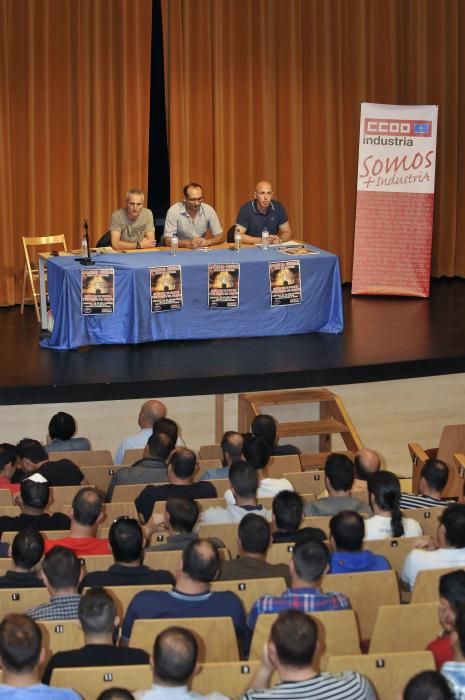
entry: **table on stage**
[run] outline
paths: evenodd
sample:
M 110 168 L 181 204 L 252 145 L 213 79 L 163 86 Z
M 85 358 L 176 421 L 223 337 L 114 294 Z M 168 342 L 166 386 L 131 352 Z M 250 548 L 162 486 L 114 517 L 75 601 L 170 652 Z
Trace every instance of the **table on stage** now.
M 237 253 L 225 245 L 204 250 L 180 249 L 176 256 L 171 256 L 169 249 L 158 249 L 148 252 L 94 254 L 95 266 L 86 268 L 69 255 L 41 258 L 42 274 L 46 263 L 50 306 L 54 321 L 52 334 L 41 342 L 42 348 L 69 349 L 88 345 L 140 343 L 164 340 L 175 340 L 286 335 L 313 332 L 340 333 L 343 328 L 342 298 L 338 257 L 333 254 L 308 246 L 319 254 L 290 256 L 272 247 L 265 251 L 257 246 L 245 246 Z M 112 313 L 81 314 L 81 297 L 82 271 L 112 267 L 114 271 L 114 307 Z M 150 273 L 151 268 L 172 265 L 181 266 L 183 308 L 159 312 L 152 311 Z M 238 306 L 234 308 L 209 308 L 208 264 L 235 264 L 240 264 Z M 269 263 L 300 260 L 301 303 L 271 305 Z M 42 313 L 43 328 L 46 316 Z

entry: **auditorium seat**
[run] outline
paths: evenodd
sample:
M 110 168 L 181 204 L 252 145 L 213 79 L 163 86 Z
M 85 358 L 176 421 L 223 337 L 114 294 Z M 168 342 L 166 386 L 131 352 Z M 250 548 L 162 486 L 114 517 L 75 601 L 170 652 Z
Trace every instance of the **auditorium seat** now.
M 63 459 L 68 459 L 80 467 L 113 465 L 113 459 L 110 450 L 85 450 L 83 451 L 71 451 L 53 452 L 48 455 L 50 461 L 55 461 Z
M 57 652 L 79 648 L 84 645 L 84 635 L 78 619 L 65 619 L 63 620 L 42 621 L 38 622 L 42 632 L 42 645 L 46 651 L 47 655 L 47 663 L 51 656 Z
M 153 680 L 152 672 L 149 664 L 145 666 L 141 665 L 107 666 L 72 668 L 56 668 L 53 672 L 50 685 L 60 688 L 73 688 L 84 700 L 96 700 L 102 691 L 115 687 L 126 688 L 132 691 L 139 690 L 146 690 L 151 687 Z
M 249 612 L 254 602 L 261 596 L 265 594 L 277 595 L 281 595 L 286 588 L 286 583 L 283 577 L 276 577 L 274 578 L 248 579 L 222 581 L 213 581 L 211 587 L 213 591 L 231 591 L 237 595 L 242 600 L 246 613 Z
M 369 653 L 397 652 L 406 651 L 421 651 L 440 633 L 441 629 L 438 618 L 438 608 L 437 603 L 420 603 L 422 604 L 394 605 L 380 606 L 377 613 L 369 648 Z
M 371 551 L 375 554 L 384 556 L 389 561 L 391 568 L 397 572 L 399 576 L 402 569 L 405 558 L 418 541 L 419 537 L 401 537 L 399 538 L 387 538 L 379 540 L 370 540 L 365 542 L 364 549 Z
M 420 571 L 417 575 L 411 597 L 411 603 L 420 603 L 435 602 L 439 600 L 439 579 L 444 574 L 464 567 L 456 566 L 457 567 L 452 567 Z
M 318 628 L 318 636 L 320 647 L 320 654 L 318 660 L 321 670 L 325 670 L 329 656 L 333 655 L 360 654 L 360 640 L 357 619 L 353 610 L 342 610 L 313 613 L 309 615 L 316 621 Z M 253 635 L 249 657 L 253 660 L 260 660 L 264 645 L 268 639 L 273 622 L 277 619 L 278 614 L 263 614 L 258 616 Z
M 439 519 L 446 507 L 437 506 L 429 509 L 423 508 L 402 510 L 402 516 L 406 518 L 413 518 L 421 525 L 424 535 L 428 535 L 436 539 L 437 535 L 437 531 L 439 524 Z
M 0 491 L 0 508 L 2 509 L 1 514 L 5 514 L 3 510 L 4 506 L 10 506 L 14 505 L 13 500 L 13 495 L 8 488 L 1 488 Z
M 358 573 L 330 574 L 324 576 L 322 582 L 322 591 L 327 592 L 335 592 L 345 594 L 349 599 L 358 619 L 361 639 L 366 640 L 370 639 L 379 605 L 400 604 L 400 597 L 398 579 L 395 571 L 388 571 L 379 571 Z
M 121 467 L 120 466 L 106 465 L 100 466 L 80 467 L 89 484 L 93 485 L 106 495 L 109 484 L 113 476 Z
M 144 448 L 133 448 L 125 451 L 122 462 L 121 466 L 129 466 L 133 465 L 137 461 L 143 458 Z
M 408 443 L 408 447 L 412 461 L 412 474 L 413 492 L 418 493 L 420 474 L 423 466 L 427 459 L 433 456 L 447 463 L 449 467 L 449 477 L 445 488 L 442 493 L 442 498 L 456 497 L 461 498 L 464 494 L 464 488 L 465 470 L 460 467 L 459 460 L 455 459 L 455 454 L 465 452 L 465 424 L 459 424 L 457 425 L 449 425 L 444 427 L 440 438 L 438 448 L 425 450 L 419 443 L 414 442 Z
M 166 485 L 167 481 L 162 483 L 148 484 L 123 484 L 115 486 L 113 492 L 111 501 L 112 503 L 119 502 L 127 502 L 134 501 L 137 497 L 144 489 L 146 486 L 151 485 L 157 486 Z
M 159 633 L 168 627 L 175 626 L 180 626 L 191 630 L 196 636 L 199 646 L 198 662 L 213 661 L 239 661 L 239 653 L 235 630 L 231 617 L 213 617 L 209 618 L 177 618 L 155 619 L 136 619 L 133 626 L 129 646 L 142 649 L 152 654 L 154 639 Z
M 436 670 L 432 653 L 428 651 L 416 651 L 414 652 L 405 652 L 361 655 L 343 656 L 333 656 L 329 658 L 326 670 L 332 673 L 340 673 L 346 671 L 356 671 L 367 677 L 373 684 L 378 696 L 378 700 L 392 700 L 401 696 L 402 691 L 409 679 L 421 671 Z
M 205 472 L 211 469 L 217 469 L 222 467 L 221 459 L 208 459 L 202 460 L 201 458 L 198 462 L 198 470 L 195 476 L 196 480 L 201 480 Z M 229 485 L 229 481 L 227 478 L 226 481 Z
M 216 537 L 222 540 L 230 554 L 230 558 L 235 558 L 238 554 L 238 523 L 228 523 L 224 524 L 200 524 L 198 533 L 200 538 L 205 538 Z
M 62 512 L 67 513 L 66 508 L 69 508 L 75 495 L 83 487 L 80 485 L 72 485 L 70 486 L 53 486 L 51 489 L 51 495 L 48 507 L 48 511 L 52 513 L 55 512 Z
M 283 477 L 288 479 L 293 485 L 295 490 L 300 493 L 302 492 L 313 493 L 317 497 L 326 489 L 325 482 L 324 472 L 320 470 L 310 470 L 303 472 L 292 472 L 289 470 L 283 473 Z
M 0 620 L 8 613 L 23 613 L 28 609 L 49 601 L 50 597 L 49 591 L 45 588 L 22 588 L 0 589 Z
M 204 445 L 200 446 L 199 451 L 199 459 L 203 461 L 206 460 L 222 460 L 223 456 L 222 450 L 220 444 L 211 444 L 209 445 Z
M 300 472 L 300 460 L 299 455 L 279 455 L 275 456 L 272 456 L 268 464 L 268 475 L 272 478 L 282 478 L 285 473 L 295 472 L 293 473 Z M 310 489 L 308 492 L 314 493 Z
M 230 698 L 238 698 L 244 693 L 259 666 L 259 661 L 236 661 L 234 662 L 212 663 L 206 663 L 200 665 L 199 673 L 194 676 L 192 680 L 192 690 L 202 695 L 207 695 L 214 692 L 220 692 Z M 272 677 L 271 684 L 273 685 L 280 681 L 275 672 Z

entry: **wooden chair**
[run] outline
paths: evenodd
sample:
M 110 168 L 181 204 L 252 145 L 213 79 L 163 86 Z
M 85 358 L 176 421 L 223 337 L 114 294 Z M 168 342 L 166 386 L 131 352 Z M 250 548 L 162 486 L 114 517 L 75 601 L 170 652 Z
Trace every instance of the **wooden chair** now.
M 222 540 L 222 541 L 229 552 L 231 558 L 235 558 L 238 554 L 238 523 L 229 523 L 227 524 L 201 524 L 198 533 L 200 538 L 205 538 L 216 537 Z
M 24 588 L 0 589 L 0 620 L 5 614 L 12 613 L 23 613 L 28 609 L 49 601 L 51 595 L 44 586 L 43 588 Z
M 242 600 L 245 611 L 248 612 L 256 600 L 264 594 L 281 595 L 286 588 L 286 583 L 283 577 L 278 577 L 274 578 L 250 579 L 244 580 L 214 581 L 211 586 L 212 591 L 232 591 Z
M 114 559 L 112 554 L 101 554 L 99 555 L 90 555 L 85 557 L 81 557 L 81 562 L 85 572 L 89 573 L 95 571 L 106 571 L 110 566 L 114 564 Z
M 10 506 L 14 505 L 13 500 L 13 495 L 8 488 L 3 488 L 1 489 L 0 490 L 0 502 L 1 514 L 3 515 L 4 514 L 3 509 L 5 506 Z
M 281 563 L 288 564 L 292 558 L 294 548 L 294 544 L 289 542 L 280 542 L 278 543 L 272 543 L 268 550 L 267 555 L 267 562 L 271 564 L 279 564 Z
M 26 297 L 26 290 L 27 280 L 29 280 L 37 321 L 40 322 L 40 311 L 39 307 L 40 299 L 38 258 L 38 253 L 49 251 L 53 249 L 67 251 L 65 236 L 62 233 L 57 235 L 41 236 L 22 236 L 25 259 L 23 277 L 22 295 L 20 313 L 23 314 Z
M 121 466 L 130 466 L 143 457 L 144 448 L 135 448 L 126 450 L 123 456 L 123 460 Z
M 402 516 L 406 518 L 412 518 L 418 521 L 422 528 L 424 535 L 428 535 L 436 539 L 438 526 L 439 526 L 439 519 L 446 507 L 437 506 L 430 509 L 423 508 L 402 510 Z
M 51 655 L 61 651 L 76 649 L 84 645 L 84 634 L 77 619 L 63 619 L 65 620 L 42 621 L 38 623 L 41 628 L 42 634 L 42 646 L 46 649 L 47 655 L 47 662 Z
M 217 498 L 223 498 L 226 491 L 230 488 L 230 484 L 229 479 L 213 479 L 208 481 L 215 487 L 217 494 Z
M 70 505 L 75 495 L 83 487 L 80 485 L 74 485 L 72 486 L 53 486 L 51 489 L 51 494 L 48 508 L 49 512 L 63 512 L 65 513 L 69 512 Z M 68 511 L 65 509 L 68 508 Z
M 405 558 L 418 540 L 418 537 L 403 537 L 399 538 L 389 538 L 378 540 L 372 540 L 365 542 L 364 549 L 371 551 L 375 554 L 384 556 L 388 560 L 391 567 L 394 570 L 400 575 Z
M 280 455 L 278 456 L 272 456 L 268 464 L 268 469 L 269 477 L 276 478 L 282 478 L 285 473 L 300 472 L 300 459 L 299 455 Z
M 1 515 L 5 516 L 14 517 L 19 516 L 21 513 L 20 507 L 12 504 L 8 504 L 10 505 L 5 505 L 1 507 Z
M 216 692 L 220 689 L 223 694 L 230 698 L 239 698 L 244 694 L 251 680 L 259 666 L 259 661 L 250 660 L 248 661 L 243 661 L 216 663 L 206 663 L 201 665 L 199 673 L 194 676 L 192 680 L 192 690 L 204 696 Z M 270 685 L 274 685 L 280 680 L 274 673 Z
M 72 687 L 84 700 L 96 700 L 102 691 L 114 687 L 121 687 L 133 690 L 148 690 L 151 686 L 154 679 L 149 665 L 126 666 L 113 666 L 70 668 L 55 668 L 52 674 L 50 685 L 55 687 L 64 688 Z
M 333 516 L 305 516 L 302 520 L 300 528 L 308 527 L 312 527 L 319 528 L 325 532 L 329 538 L 329 523 L 332 517 Z
M 197 480 L 201 480 L 204 473 L 210 469 L 214 469 L 221 468 L 222 464 L 220 459 L 210 459 L 208 460 L 199 460 L 198 465 Z M 229 481 L 227 478 L 226 481 L 228 484 L 229 489 Z
M 344 594 L 349 598 L 352 608 L 356 613 L 359 624 L 361 640 L 370 639 L 378 609 L 381 605 L 400 604 L 400 597 L 398 580 L 395 571 L 379 571 L 350 574 L 330 574 L 323 577 L 321 589 L 325 592 L 336 592 Z
M 117 466 L 104 465 L 102 466 L 91 466 L 85 467 L 81 466 L 80 468 L 87 480 L 89 484 L 94 485 L 97 489 L 106 494 L 110 482 L 113 476 L 121 467 Z M 127 501 L 131 499 L 123 499 Z
M 71 451 L 53 452 L 49 454 L 49 461 L 55 461 L 63 459 L 68 459 L 80 467 L 107 466 L 113 466 L 113 459 L 110 450 L 84 450 L 82 451 Z
M 60 539 L 69 536 L 69 530 L 50 530 L 48 531 L 41 531 L 42 536 L 46 539 Z M 17 533 L 17 531 L 6 531 L 2 533 L 2 542 L 12 543 L 13 540 Z
M 438 602 L 439 598 L 439 579 L 443 574 L 463 568 L 459 566 L 442 568 L 430 570 L 423 570 L 418 573 L 416 578 L 411 597 L 411 604 L 434 602 Z
M 429 454 L 419 443 L 413 442 L 409 443 L 408 447 L 412 461 L 412 479 L 413 493 L 418 493 L 420 474 L 426 460 L 432 456 L 432 453 L 436 452 L 435 457 L 447 463 L 449 467 L 449 477 L 445 488 L 442 493 L 443 498 L 454 497 L 462 497 L 464 494 L 464 488 L 465 470 L 454 457 L 455 454 L 465 452 L 465 424 L 444 426 L 437 450 L 428 450 Z
M 356 671 L 367 677 L 372 683 L 377 693 L 378 700 L 392 700 L 399 697 L 409 679 L 420 671 L 429 670 L 435 670 L 435 665 L 432 653 L 428 651 L 417 651 L 415 652 L 407 652 L 344 656 L 334 656 L 329 659 L 326 671 L 333 673 L 341 673 L 345 671 Z
M 316 663 L 325 671 L 329 656 L 335 656 L 349 654 L 360 654 L 360 640 L 357 619 L 353 610 L 343 610 L 314 613 L 310 614 L 318 625 L 318 637 L 320 644 L 320 656 Z M 263 614 L 258 616 L 253 635 L 249 657 L 258 661 L 261 657 L 264 645 L 268 639 L 273 622 L 277 619 L 278 614 Z
M 206 460 L 222 460 L 223 456 L 222 451 L 220 444 L 213 444 L 211 445 L 204 445 L 200 446 L 199 451 L 199 459 L 203 461 Z
M 317 498 L 325 489 L 325 481 L 324 472 L 319 470 L 310 470 L 303 472 L 289 472 L 287 471 L 282 475 L 286 478 L 293 484 L 295 490 L 299 493 L 313 493 Z
M 424 603 L 418 604 L 380 606 L 376 618 L 370 643 L 369 652 L 374 653 L 412 651 L 423 651 L 426 647 L 441 631 L 437 611 L 438 603 Z
M 138 519 L 137 513 L 134 502 L 112 502 L 110 503 L 105 503 L 104 506 L 105 518 L 103 522 L 109 526 L 111 526 L 112 522 L 119 517 L 124 516 L 129 516 L 127 517 Z
M 196 636 L 199 646 L 199 662 L 239 661 L 239 651 L 234 626 L 231 617 L 212 617 L 211 618 L 137 619 L 134 623 L 130 639 L 130 646 L 143 649 L 152 654 L 155 637 L 166 628 L 172 626 L 180 626 L 191 630 Z
M 135 501 L 136 497 L 146 488 L 144 487 L 151 485 L 158 486 L 165 485 L 161 483 L 156 483 L 154 484 L 130 484 L 118 485 L 114 488 L 111 501 L 112 503 L 121 502 L 126 502 Z

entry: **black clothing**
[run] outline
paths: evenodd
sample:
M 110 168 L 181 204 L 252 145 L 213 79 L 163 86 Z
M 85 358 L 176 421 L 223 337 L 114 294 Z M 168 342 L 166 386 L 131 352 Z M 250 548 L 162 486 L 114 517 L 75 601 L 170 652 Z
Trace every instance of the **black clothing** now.
M 135 585 L 140 586 L 144 585 L 171 584 L 175 583 L 174 577 L 170 572 L 163 570 L 154 570 L 144 565 L 134 567 L 126 566 L 122 564 L 115 563 L 106 571 L 94 571 L 87 574 L 81 581 L 80 588 L 99 586 L 118 586 Z
M 149 655 L 144 651 L 140 649 L 128 647 L 117 647 L 107 644 L 88 644 L 78 649 L 58 652 L 52 656 L 46 667 L 43 675 L 42 682 L 49 685 L 54 668 L 68 668 L 102 666 L 135 665 L 147 665 L 149 662 Z
M 18 572 L 11 570 L 7 570 L 5 575 L 0 577 L 0 589 L 13 588 L 33 588 L 44 587 L 43 581 L 37 577 L 36 572 Z
M 165 501 L 172 497 L 180 496 L 194 499 L 214 498 L 218 496 L 214 485 L 207 481 L 201 481 L 190 484 L 182 484 L 178 485 L 174 484 L 166 484 L 158 486 L 150 485 L 146 486 L 136 498 L 135 501 L 137 512 L 142 514 L 146 523 L 151 516 L 156 501 Z
M 70 518 L 65 514 L 57 512 L 52 514 L 44 513 L 38 515 L 34 515 L 22 513 L 17 516 L 0 516 L 0 533 L 7 532 L 18 532 L 28 528 L 33 528 L 39 531 L 54 530 L 69 530 L 71 525 Z

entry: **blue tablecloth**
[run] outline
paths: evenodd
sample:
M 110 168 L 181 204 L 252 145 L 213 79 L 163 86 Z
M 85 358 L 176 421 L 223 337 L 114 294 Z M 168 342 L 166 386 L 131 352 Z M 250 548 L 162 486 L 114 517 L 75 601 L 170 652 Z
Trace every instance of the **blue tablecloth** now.
M 271 307 L 268 268 L 269 261 L 293 260 L 293 258 L 274 249 L 263 250 L 255 246 L 236 252 L 226 249 L 210 249 L 206 251 L 180 250 L 176 257 L 170 256 L 169 250 L 129 254 L 101 254 L 93 256 L 98 267 L 112 267 L 115 272 L 115 305 L 113 314 L 81 316 L 81 265 L 71 257 L 49 258 L 47 265 L 50 306 L 54 317 L 54 327 L 50 337 L 41 341 L 42 348 L 69 349 L 87 345 L 136 343 L 171 340 L 269 336 L 317 332 L 340 333 L 343 328 L 342 299 L 338 257 L 322 250 L 316 255 L 294 256 L 300 260 L 302 285 L 302 303 Z M 149 267 L 178 264 L 182 267 L 183 309 L 151 313 Z M 240 263 L 240 295 L 238 308 L 208 308 L 208 263 Z

